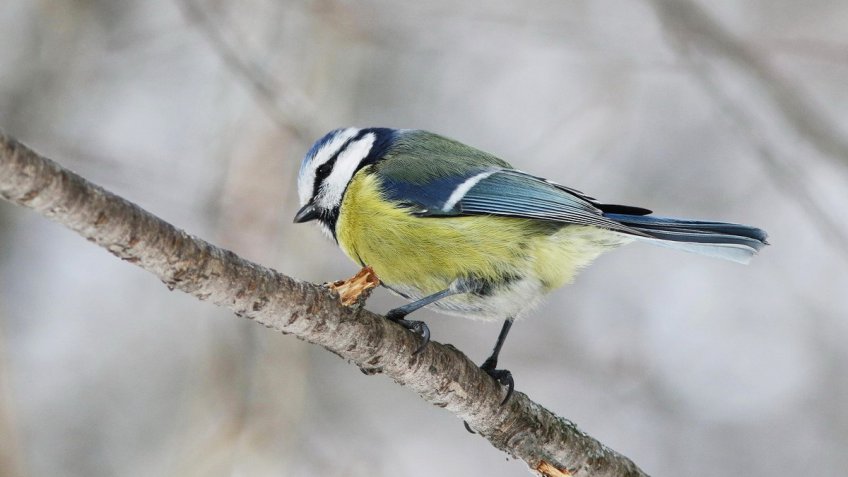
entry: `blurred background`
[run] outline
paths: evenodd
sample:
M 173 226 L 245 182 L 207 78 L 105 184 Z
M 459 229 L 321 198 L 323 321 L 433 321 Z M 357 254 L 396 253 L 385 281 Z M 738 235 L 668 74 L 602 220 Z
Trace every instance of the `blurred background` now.
M 297 278 L 323 283 L 352 275 L 357 269 L 315 226 L 294 226 L 296 171 L 308 146 L 328 129 L 347 125 L 422 128 L 448 135 L 608 202 L 645 206 L 663 214 L 748 223 L 768 230 L 772 244 L 749 267 L 636 244 L 606 255 L 514 329 L 501 358 L 522 391 L 633 460 L 652 475 L 844 475 L 848 466 L 848 228 L 848 1 L 549 0 L 472 2 L 422 1 L 4 0 L 0 13 L 0 126 L 38 151 L 194 234 Z M 527 468 L 464 430 L 460 421 L 379 375 L 367 376 L 335 356 L 163 287 L 154 277 L 119 260 L 30 211 L 0 204 L 0 476 L 525 475 Z M 435 340 L 453 343 L 478 363 L 486 357 L 501 326 L 424 313 Z M 402 302 L 381 289 L 368 303 L 378 313 Z

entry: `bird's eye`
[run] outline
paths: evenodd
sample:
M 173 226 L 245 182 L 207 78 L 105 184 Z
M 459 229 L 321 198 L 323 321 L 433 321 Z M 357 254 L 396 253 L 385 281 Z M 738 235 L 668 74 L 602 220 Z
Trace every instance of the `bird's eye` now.
M 318 167 L 317 172 L 318 175 L 323 176 L 329 174 L 330 171 L 332 167 L 330 164 L 326 163 Z

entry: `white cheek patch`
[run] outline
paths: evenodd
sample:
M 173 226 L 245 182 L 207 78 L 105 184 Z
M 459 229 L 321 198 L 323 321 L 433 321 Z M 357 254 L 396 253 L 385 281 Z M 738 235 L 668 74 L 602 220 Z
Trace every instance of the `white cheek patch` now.
M 335 163 L 333 170 L 325 181 L 319 196 L 320 205 L 324 208 L 329 210 L 334 208 L 340 204 L 345 190 L 349 182 L 353 176 L 362 160 L 368 156 L 376 139 L 375 133 L 369 133 L 359 140 L 351 143 L 340 153 Z
M 360 130 L 356 128 L 348 128 L 339 131 L 334 135 L 332 139 L 325 144 L 317 151 L 309 162 L 303 166 L 298 178 L 298 189 L 300 205 L 305 205 L 312 197 L 317 169 L 322 165 L 328 162 L 346 142 L 357 135 Z

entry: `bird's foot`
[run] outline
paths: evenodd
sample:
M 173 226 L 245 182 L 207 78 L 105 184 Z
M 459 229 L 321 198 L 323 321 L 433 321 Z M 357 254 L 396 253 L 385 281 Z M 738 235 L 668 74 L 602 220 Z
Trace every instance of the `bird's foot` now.
M 512 395 L 514 390 L 514 380 L 512 374 L 509 370 L 501 369 L 496 369 L 497 363 L 497 359 L 488 358 L 480 367 L 490 376 L 498 383 L 504 386 L 507 386 L 507 393 L 500 405 L 506 404 Z
M 430 340 L 430 330 L 426 323 L 422 321 L 407 320 L 403 318 L 407 313 L 393 309 L 386 314 L 386 318 L 400 325 L 418 335 L 422 337 L 422 342 L 417 349 L 413 352 L 413 356 L 420 354 L 426 347 Z
M 501 407 L 509 400 L 513 393 L 514 389 L 514 380 L 512 374 L 509 370 L 495 369 L 497 365 L 497 359 L 493 359 L 490 357 L 479 367 L 484 371 L 498 383 L 508 388 L 506 395 L 501 403 Z M 476 432 L 472 430 L 466 421 L 463 421 L 464 427 L 469 433 L 476 434 Z

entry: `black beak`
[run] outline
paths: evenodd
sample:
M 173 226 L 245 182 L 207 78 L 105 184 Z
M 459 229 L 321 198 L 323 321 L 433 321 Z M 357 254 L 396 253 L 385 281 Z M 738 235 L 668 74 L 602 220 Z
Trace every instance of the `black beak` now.
M 312 202 L 310 202 L 303 206 L 297 213 L 294 218 L 294 223 L 301 223 L 317 219 L 320 215 Z

